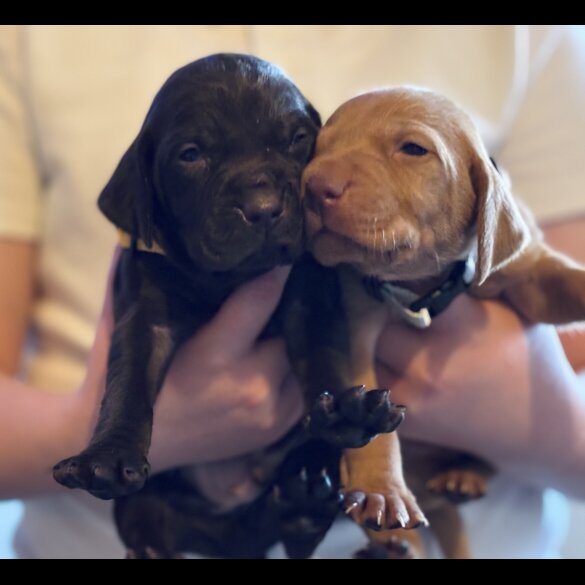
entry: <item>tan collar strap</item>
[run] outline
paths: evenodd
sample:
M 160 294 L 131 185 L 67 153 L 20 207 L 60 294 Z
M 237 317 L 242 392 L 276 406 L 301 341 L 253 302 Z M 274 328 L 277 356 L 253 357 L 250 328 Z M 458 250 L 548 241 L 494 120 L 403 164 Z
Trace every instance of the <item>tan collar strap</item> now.
M 142 239 L 137 239 L 135 245 L 136 250 L 144 252 L 154 253 L 162 255 L 166 255 L 164 251 L 158 243 L 153 242 L 152 246 L 148 246 Z M 132 238 L 130 234 L 121 229 L 118 229 L 119 243 L 122 248 L 129 249 L 132 247 Z

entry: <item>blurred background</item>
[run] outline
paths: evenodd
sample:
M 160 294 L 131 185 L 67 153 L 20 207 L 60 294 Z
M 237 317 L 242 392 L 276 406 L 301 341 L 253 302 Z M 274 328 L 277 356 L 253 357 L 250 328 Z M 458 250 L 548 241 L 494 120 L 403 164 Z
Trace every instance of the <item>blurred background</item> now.
M 573 502 L 571 506 L 571 516 L 569 532 L 567 540 L 562 549 L 562 558 L 581 559 L 585 558 L 585 503 L 581 502 Z M 13 531 L 22 513 L 22 505 L 16 501 L 8 501 L 4 502 L 0 502 L 0 559 L 7 559 L 14 558 L 10 545 Z

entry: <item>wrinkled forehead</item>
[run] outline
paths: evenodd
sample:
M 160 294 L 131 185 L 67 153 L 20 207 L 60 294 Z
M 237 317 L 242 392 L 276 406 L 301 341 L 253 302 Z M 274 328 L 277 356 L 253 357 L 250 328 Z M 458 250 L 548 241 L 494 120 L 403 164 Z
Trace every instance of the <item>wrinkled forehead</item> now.
M 251 131 L 256 127 L 284 124 L 295 118 L 308 118 L 307 103 L 296 87 L 284 76 L 267 74 L 250 77 L 237 72 L 205 71 L 197 71 L 192 74 L 171 78 L 156 97 L 145 122 L 150 128 L 168 133 L 190 130 L 201 125 L 209 129 L 220 131 L 225 127 L 244 127 Z
M 345 103 L 337 109 L 324 126 L 323 138 L 327 140 L 341 140 L 354 141 L 361 137 L 384 140 L 409 134 L 422 134 L 434 143 L 439 140 L 444 143 L 450 143 L 457 140 L 457 136 L 467 124 L 462 123 L 462 113 L 456 106 L 446 99 L 433 93 L 420 90 L 382 90 L 361 95 Z

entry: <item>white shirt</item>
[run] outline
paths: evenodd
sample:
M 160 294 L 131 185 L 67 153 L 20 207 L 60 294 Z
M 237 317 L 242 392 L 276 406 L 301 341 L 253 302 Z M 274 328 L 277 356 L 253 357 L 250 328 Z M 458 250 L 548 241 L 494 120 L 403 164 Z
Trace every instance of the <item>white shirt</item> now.
M 92 26 L 0 27 L 0 236 L 40 242 L 39 282 L 42 293 L 33 310 L 39 345 L 26 376 L 33 385 L 55 392 L 69 392 L 80 384 L 102 301 L 106 275 L 116 233 L 96 209 L 96 198 L 140 126 L 155 92 L 175 68 L 209 53 L 227 51 L 252 53 L 281 65 L 326 119 L 341 102 L 361 91 L 387 85 L 410 83 L 444 92 L 476 117 L 490 151 L 510 173 L 516 194 L 524 199 L 540 219 L 558 218 L 585 209 L 585 169 L 582 140 L 585 135 L 585 35 L 575 27 L 478 26 Z M 54 557 L 92 557 L 123 556 L 109 516 L 109 505 L 80 493 L 29 500 L 18 537 L 21 556 Z M 512 550 L 523 556 L 541 556 L 549 553 L 542 528 L 546 499 L 538 489 L 512 484 L 500 476 L 491 497 L 464 510 L 469 525 L 483 527 L 471 536 L 477 556 L 509 556 Z M 490 506 L 515 519 L 489 532 L 485 512 L 494 524 Z

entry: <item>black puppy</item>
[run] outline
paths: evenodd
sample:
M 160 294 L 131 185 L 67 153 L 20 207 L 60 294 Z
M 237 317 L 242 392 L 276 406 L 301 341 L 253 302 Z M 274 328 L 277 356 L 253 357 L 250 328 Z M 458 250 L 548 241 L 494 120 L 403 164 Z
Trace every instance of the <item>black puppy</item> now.
M 403 418 L 403 411 L 390 403 L 387 391 L 364 394 L 349 390 L 349 348 L 336 276 L 303 254 L 303 231 L 299 193 L 301 172 L 311 156 L 320 123 L 319 115 L 289 80 L 271 64 L 249 56 L 218 54 L 197 61 L 175 72 L 157 94 L 142 128 L 99 198 L 100 209 L 123 233 L 124 246 L 114 279 L 114 330 L 109 358 L 105 393 L 96 429 L 88 447 L 80 454 L 58 463 L 54 469 L 55 480 L 70 488 L 79 487 L 102 499 L 117 498 L 116 517 L 121 535 L 133 557 L 167 557 L 184 550 L 224 556 L 261 556 L 273 542 L 283 538 L 291 556 L 308 556 L 325 533 L 337 512 L 338 466 L 342 448 L 362 446 L 376 434 L 393 430 Z M 178 347 L 213 316 L 238 285 L 280 264 L 288 264 L 300 258 L 292 272 L 280 306 L 264 335 L 285 334 L 292 364 L 306 392 L 308 419 L 270 451 L 270 461 L 284 461 L 277 472 L 266 469 L 265 491 L 258 500 L 223 516 L 214 512 L 181 470 L 154 476 L 140 494 L 149 473 L 147 457 L 151 437 L 153 406 L 170 362 Z M 274 483 L 279 483 L 276 500 L 271 496 Z

